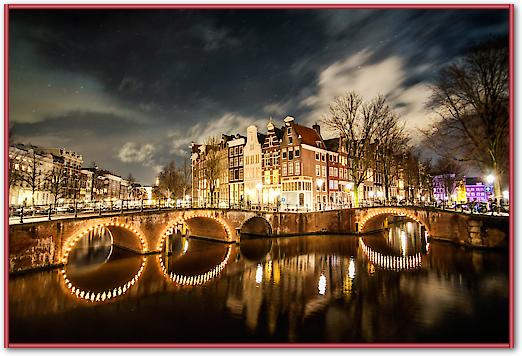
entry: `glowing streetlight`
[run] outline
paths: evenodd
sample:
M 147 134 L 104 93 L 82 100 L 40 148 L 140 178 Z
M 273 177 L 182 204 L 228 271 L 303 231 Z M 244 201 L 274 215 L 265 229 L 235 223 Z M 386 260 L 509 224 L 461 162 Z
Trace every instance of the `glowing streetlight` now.
M 324 182 L 323 179 L 317 179 L 316 183 L 320 190 L 321 190 L 322 186 Z
M 489 174 L 486 178 L 486 180 L 488 184 L 492 184 L 495 180 L 495 176 L 491 174 Z
M 509 192 L 510 191 L 506 190 L 504 191 L 503 192 L 503 197 L 505 200 L 509 200 Z

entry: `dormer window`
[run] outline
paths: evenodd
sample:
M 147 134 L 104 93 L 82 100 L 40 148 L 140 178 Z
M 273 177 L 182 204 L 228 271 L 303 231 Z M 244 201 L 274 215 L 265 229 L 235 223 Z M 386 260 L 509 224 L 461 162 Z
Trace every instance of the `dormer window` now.
M 291 135 L 291 127 L 288 127 L 287 130 L 287 134 L 290 135 Z
M 320 149 L 321 145 L 321 141 L 316 141 L 317 148 L 318 146 Z

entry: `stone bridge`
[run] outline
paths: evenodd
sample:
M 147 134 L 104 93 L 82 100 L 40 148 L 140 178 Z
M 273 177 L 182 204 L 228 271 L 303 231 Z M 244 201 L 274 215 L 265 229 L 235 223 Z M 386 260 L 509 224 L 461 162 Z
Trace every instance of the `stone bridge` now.
M 9 226 L 9 271 L 16 272 L 35 268 L 62 265 L 67 263 L 69 253 L 79 239 L 95 229 L 102 227 L 109 229 L 114 245 L 143 254 L 160 252 L 166 237 L 176 227 L 188 229 L 188 233 L 193 236 L 198 236 L 231 243 L 239 242 L 241 234 L 264 236 L 286 236 L 324 233 L 343 234 L 364 233 L 382 229 L 385 216 L 398 215 L 406 216 L 424 225 L 428 234 L 431 238 L 451 241 L 463 245 L 486 247 L 506 246 L 509 234 L 508 218 L 471 215 L 412 207 L 376 207 L 303 213 L 287 212 L 263 212 L 236 210 L 208 209 L 165 210 L 107 215 L 65 219 L 13 225 Z

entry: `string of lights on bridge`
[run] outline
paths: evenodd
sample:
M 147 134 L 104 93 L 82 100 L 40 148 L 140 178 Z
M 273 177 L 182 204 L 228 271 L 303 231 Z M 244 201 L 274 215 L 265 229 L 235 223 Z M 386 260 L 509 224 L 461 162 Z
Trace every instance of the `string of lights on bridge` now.
M 78 287 L 74 286 L 67 276 L 66 269 L 61 270 L 63 276 L 63 280 L 65 285 L 72 295 L 80 299 L 94 303 L 107 301 L 113 299 L 122 295 L 126 293 L 136 284 L 142 273 L 146 264 L 146 257 L 143 257 L 141 266 L 134 276 L 128 281 L 120 286 L 109 289 L 102 292 L 98 292 L 83 290 Z
M 406 270 L 418 268 L 422 266 L 422 256 L 420 252 L 414 255 L 402 256 L 395 256 L 385 255 L 375 251 L 369 247 L 363 242 L 362 238 L 359 238 L 360 246 L 361 244 L 362 249 L 370 262 L 375 265 L 385 269 L 398 271 L 401 270 Z
M 168 278 L 177 284 L 182 285 L 191 286 L 202 285 L 206 283 L 214 278 L 220 274 L 227 264 L 231 254 L 231 248 L 232 247 L 228 246 L 226 254 L 222 262 L 217 265 L 209 271 L 203 274 L 188 276 L 172 273 L 174 272 L 168 272 L 166 268 L 160 253 L 159 259 L 160 265 L 164 276 Z

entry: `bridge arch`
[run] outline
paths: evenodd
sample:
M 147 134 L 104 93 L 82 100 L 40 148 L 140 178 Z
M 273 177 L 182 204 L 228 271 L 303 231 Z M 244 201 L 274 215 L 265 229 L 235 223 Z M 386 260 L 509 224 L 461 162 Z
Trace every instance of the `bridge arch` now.
M 171 234 L 173 229 L 179 225 L 184 225 L 187 229 L 189 234 L 195 236 L 206 237 L 227 242 L 233 241 L 232 231 L 227 222 L 209 213 L 196 213 L 180 216 L 176 219 L 168 224 L 164 231 L 161 235 L 159 239 L 156 247 L 158 251 L 162 251 L 164 245 L 167 237 Z
M 426 229 L 426 233 L 430 235 L 428 222 L 419 215 L 416 210 L 406 208 L 396 207 L 379 207 L 377 208 L 370 208 L 365 212 L 360 215 L 357 219 L 358 227 L 358 232 L 363 232 L 368 226 L 372 219 L 383 216 L 388 215 L 393 215 L 404 216 L 421 224 Z
M 61 261 L 63 264 L 67 264 L 70 252 L 79 241 L 98 229 L 105 228 L 109 231 L 111 238 L 112 244 L 140 253 L 144 253 L 148 252 L 148 246 L 146 240 L 141 232 L 134 227 L 125 223 L 110 222 L 106 223 L 102 223 L 90 226 L 85 228 L 78 233 L 72 235 L 63 243 L 62 248 Z M 127 238 L 131 235 L 131 239 Z
M 259 235 L 264 236 L 272 236 L 272 227 L 268 220 L 261 216 L 254 216 L 249 218 L 243 222 L 240 228 L 240 233 L 243 234 Z

